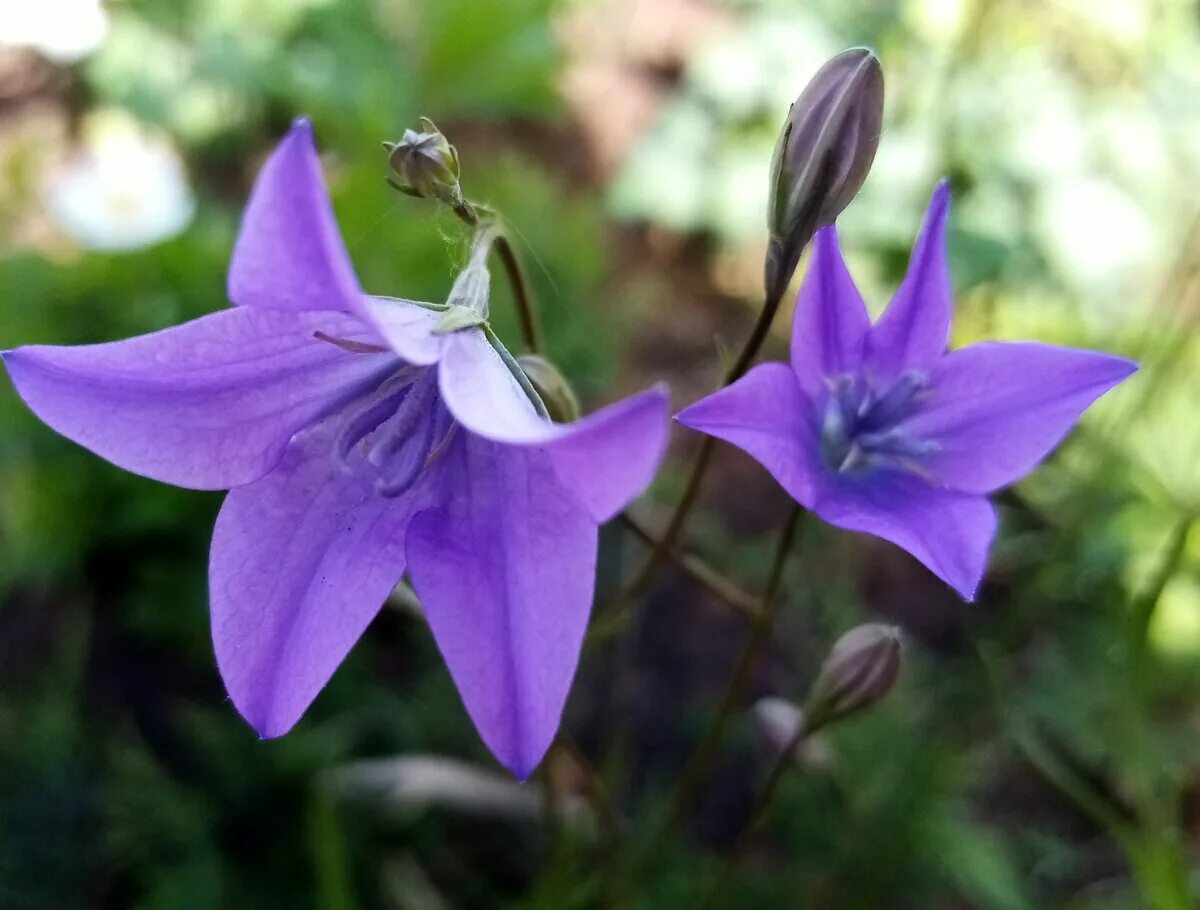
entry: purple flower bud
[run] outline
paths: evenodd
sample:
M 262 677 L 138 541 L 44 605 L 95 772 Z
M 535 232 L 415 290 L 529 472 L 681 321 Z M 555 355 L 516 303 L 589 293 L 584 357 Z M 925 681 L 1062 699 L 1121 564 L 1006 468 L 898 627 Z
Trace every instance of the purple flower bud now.
M 885 624 L 872 623 L 856 627 L 839 638 L 826 658 L 810 691 L 804 710 L 809 732 L 872 705 L 887 695 L 897 680 L 901 667 L 901 645 L 899 629 Z
M 550 361 L 540 355 L 526 354 L 518 357 L 517 362 L 544 403 L 551 419 L 558 423 L 567 423 L 578 419 L 581 414 L 579 402 L 567 379 Z
M 436 199 L 453 206 L 461 205 L 463 200 L 459 184 L 460 167 L 456 150 L 429 118 L 421 118 L 421 131 L 406 129 L 399 143 L 384 143 L 391 171 L 389 182 L 397 190 L 415 197 Z
M 771 198 L 768 219 L 770 237 L 765 266 L 765 286 L 771 300 L 783 294 L 805 247 L 818 228 L 832 223 L 860 189 L 873 161 L 881 132 L 883 104 L 883 74 L 878 58 L 867 48 L 848 49 L 825 63 L 792 106 L 774 153 L 771 171 Z

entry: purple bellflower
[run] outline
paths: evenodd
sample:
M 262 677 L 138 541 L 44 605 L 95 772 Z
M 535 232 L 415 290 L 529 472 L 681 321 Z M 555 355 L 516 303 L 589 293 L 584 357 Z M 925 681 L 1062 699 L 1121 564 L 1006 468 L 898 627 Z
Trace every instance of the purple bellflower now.
M 647 487 L 663 455 L 669 421 L 666 393 L 653 388 L 568 425 L 552 423 L 486 323 L 486 268 L 476 254 L 445 306 L 364 295 L 336 226 L 308 122 L 298 121 L 263 166 L 256 181 L 231 261 L 227 287 L 234 306 L 179 326 L 123 341 L 78 347 L 27 346 L 3 354 L 11 379 L 28 406 L 52 428 L 126 470 L 177 486 L 229 490 L 213 531 L 209 572 L 212 630 L 218 666 L 234 705 L 264 738 L 283 735 L 297 722 L 407 570 L 464 704 L 487 746 L 517 777 L 527 778 L 553 740 L 576 666 L 593 596 L 598 528 Z M 469 307 L 455 301 L 463 287 L 474 288 Z
M 936 189 L 902 284 L 884 314 L 874 325 L 842 259 L 834 226 L 816 233 L 810 266 L 798 298 L 791 341 L 791 364 L 761 364 L 733 385 L 685 409 L 677 418 L 682 424 L 735 444 L 757 459 L 795 500 L 825 521 L 840 528 L 876 535 L 907 550 L 969 602 L 983 577 L 997 517 L 986 495 L 1023 477 L 1060 442 L 1086 408 L 1137 369 L 1131 361 L 1101 353 L 1029 342 L 983 342 L 946 353 L 953 302 L 943 240 L 950 193 L 945 181 Z

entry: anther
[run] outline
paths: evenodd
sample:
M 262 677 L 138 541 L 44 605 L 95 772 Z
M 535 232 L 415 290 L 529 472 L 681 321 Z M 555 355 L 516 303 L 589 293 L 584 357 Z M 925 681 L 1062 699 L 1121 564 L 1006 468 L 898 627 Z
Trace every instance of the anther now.
M 388 353 L 390 349 L 382 346 L 331 336 L 321 331 L 313 331 L 313 338 L 328 343 L 348 352 L 361 354 L 378 353 Z

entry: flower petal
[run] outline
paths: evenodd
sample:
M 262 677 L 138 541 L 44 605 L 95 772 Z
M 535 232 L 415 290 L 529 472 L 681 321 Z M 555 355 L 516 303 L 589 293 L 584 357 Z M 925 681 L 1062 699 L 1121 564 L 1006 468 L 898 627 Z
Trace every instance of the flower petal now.
M 563 485 L 596 522 L 605 522 L 611 519 L 650 485 L 665 453 L 669 428 L 669 399 L 665 386 L 657 386 L 593 413 L 571 424 L 555 425 L 560 433 L 541 447 Z
M 471 432 L 497 442 L 518 443 L 539 443 L 555 437 L 560 432 L 556 425 L 538 414 L 533 404 L 497 351 L 488 341 L 483 331 L 476 327 L 447 334 L 439 367 L 439 387 L 443 401 L 457 420 Z
M 826 391 L 825 377 L 856 373 L 861 367 L 864 343 L 870 329 L 870 321 L 866 306 L 847 269 L 841 253 L 835 228 L 831 226 L 819 231 L 814 238 L 812 257 L 797 302 L 791 341 L 791 362 L 803 389 L 815 401 Z
M 664 453 L 668 428 L 668 398 L 665 388 L 657 387 L 617 403 L 570 424 L 556 424 L 539 415 L 525 392 L 480 329 L 470 329 L 450 334 L 439 367 L 439 385 L 443 400 L 454 417 L 473 434 L 498 442 L 541 447 L 566 488 L 596 521 L 607 521 L 649 485 Z
M 212 541 L 209 576 L 213 639 L 218 665 L 229 694 L 240 713 L 264 738 L 283 735 L 295 724 L 374 617 L 405 570 L 405 532 L 419 491 L 393 499 L 378 495 L 368 473 L 335 469 L 332 453 L 338 421 L 330 419 L 297 436 L 273 471 L 257 482 L 233 490 L 225 500 L 217 520 Z
M 365 328 L 356 320 L 338 313 L 291 313 L 247 308 L 225 310 L 169 329 L 121 341 L 77 347 L 27 346 L 2 354 L 10 376 L 26 404 L 50 427 L 124 469 L 174 485 L 202 489 L 223 489 L 256 480 L 272 468 L 293 434 L 323 416 L 339 399 L 396 360 L 390 354 L 353 354 L 313 338 L 315 331 L 342 338 L 361 338 Z
M 1063 438 L 1089 405 L 1138 369 L 1132 361 L 1102 353 L 1033 343 L 980 343 L 953 352 L 940 359 L 932 372 L 928 397 L 905 426 L 910 434 L 933 441 L 939 448 L 921 461 L 939 481 L 953 488 L 974 493 L 986 493 L 1013 482 L 1032 470 Z
M 683 410 L 675 419 L 684 425 L 724 440 L 744 450 L 765 467 L 794 499 L 810 508 L 815 500 L 819 475 L 825 470 L 820 458 L 819 431 L 814 411 L 792 370 L 785 364 L 770 363 L 757 366 L 738 381 Z
M 363 296 L 361 303 L 362 312 L 385 342 L 406 362 L 416 365 L 431 365 L 439 361 L 448 336 L 435 331 L 441 322 L 444 314 L 406 299 L 375 296 Z
M 966 601 L 972 601 L 985 571 L 988 551 L 996 530 L 996 513 L 985 497 L 936 488 L 917 476 L 897 471 L 872 471 L 861 475 L 830 475 L 812 510 L 826 522 L 844 529 L 871 534 L 889 541 L 906 550 L 950 586 Z
M 905 278 L 883 315 L 870 332 L 866 345 L 866 370 L 879 386 L 886 386 L 907 371 L 927 372 L 947 347 L 951 323 L 953 302 L 945 249 L 945 225 L 950 199 L 949 184 L 944 179 L 934 191 L 923 226 L 914 246 Z
M 470 716 L 487 746 L 518 778 L 525 779 L 539 763 L 555 734 L 578 661 L 593 594 L 597 544 L 597 524 L 578 507 L 544 456 L 535 449 L 503 445 L 460 432 L 445 455 L 441 506 L 416 515 L 407 534 L 410 575 L 435 637 Z
M 254 184 L 232 257 L 228 277 L 228 295 L 235 304 L 280 309 L 357 311 L 361 291 L 344 244 L 338 230 L 317 155 L 310 122 L 298 119 L 264 164 Z

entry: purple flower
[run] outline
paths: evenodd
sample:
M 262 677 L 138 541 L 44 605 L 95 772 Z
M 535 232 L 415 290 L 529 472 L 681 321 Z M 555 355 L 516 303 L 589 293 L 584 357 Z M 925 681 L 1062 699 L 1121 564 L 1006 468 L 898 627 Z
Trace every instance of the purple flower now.
M 24 401 L 53 429 L 127 470 L 190 489 L 230 489 L 213 532 L 209 573 L 213 636 L 218 666 L 235 706 L 263 737 L 280 736 L 297 722 L 407 570 L 469 714 L 489 748 L 521 779 L 533 771 L 554 736 L 578 659 L 593 594 L 598 524 L 611 518 L 648 485 L 663 454 L 669 415 L 664 390 L 648 390 L 569 425 L 542 418 L 490 329 L 464 309 L 368 296 L 361 291 L 333 218 L 308 122 L 298 121 L 265 164 L 254 187 L 231 263 L 228 287 L 236 306 L 166 330 L 124 341 L 80 347 L 29 346 L 3 354 L 10 375 Z
M 791 364 L 761 364 L 738 382 L 682 411 L 677 420 L 742 448 L 765 466 L 794 499 L 829 523 L 848 530 L 873 534 L 904 548 L 969 601 L 983 576 L 997 517 L 986 495 L 1026 475 L 1065 435 L 1086 408 L 1137 369 L 1131 361 L 1101 353 L 1027 342 L 984 342 L 946 353 L 953 304 L 943 242 L 950 190 L 944 181 L 935 192 L 904 280 L 883 316 L 874 325 L 843 261 L 833 226 L 815 236 L 811 264 L 797 303 L 791 343 Z

